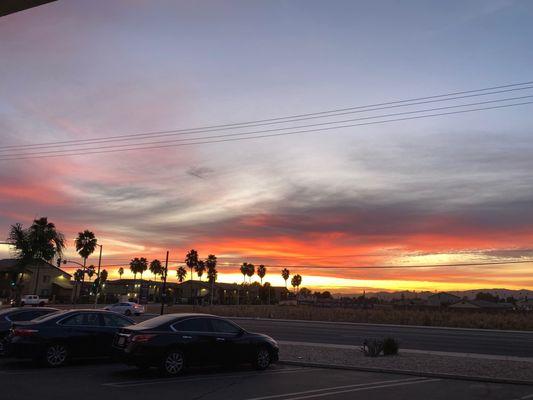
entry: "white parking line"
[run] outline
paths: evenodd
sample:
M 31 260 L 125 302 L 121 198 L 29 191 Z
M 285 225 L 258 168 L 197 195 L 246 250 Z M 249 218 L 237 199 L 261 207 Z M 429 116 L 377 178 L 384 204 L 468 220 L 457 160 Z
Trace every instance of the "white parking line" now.
M 276 371 L 256 372 L 233 374 L 215 374 L 206 376 L 187 378 L 180 377 L 174 378 L 167 378 L 144 380 L 110 382 L 101 384 L 104 386 L 119 387 L 130 387 L 179 382 L 179 383 L 186 382 L 194 382 L 198 381 L 222 379 L 233 378 L 238 378 L 254 376 L 259 376 L 292 373 L 315 371 L 318 369 L 310 368 L 294 368 L 292 369 L 285 369 Z
M 514 400 L 522 400 L 533 399 L 533 394 L 530 394 L 516 399 Z
M 367 384 L 358 384 L 341 386 L 318 389 L 299 392 L 287 393 L 276 395 L 252 398 L 246 400 L 262 400 L 280 398 L 284 398 L 284 400 L 299 400 L 311 398 L 328 396 L 338 394 L 361 391 L 384 388 L 401 386 L 422 383 L 427 383 L 439 381 L 441 379 L 409 378 L 408 379 L 390 380 L 366 383 Z M 290 397 L 292 396 L 299 396 L 297 397 Z

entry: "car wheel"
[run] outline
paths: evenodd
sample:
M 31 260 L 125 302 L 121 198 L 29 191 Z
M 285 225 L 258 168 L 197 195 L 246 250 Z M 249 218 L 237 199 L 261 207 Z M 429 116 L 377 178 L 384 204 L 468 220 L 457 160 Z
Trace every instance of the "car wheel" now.
M 65 345 L 60 343 L 56 343 L 51 345 L 46 348 L 44 356 L 44 361 L 48 367 L 59 367 L 65 365 L 68 359 L 68 350 Z
M 124 314 L 127 316 L 131 316 L 132 312 L 131 314 L 131 310 L 127 309 L 129 310 L 126 310 Z
M 179 350 L 172 350 L 166 354 L 163 359 L 161 366 L 161 370 L 164 375 L 169 376 L 176 376 L 182 373 L 184 369 L 185 365 L 185 361 L 183 353 Z
M 21 302 L 20 305 L 22 307 L 26 306 L 25 305 L 25 302 Z
M 260 347 L 257 351 L 255 356 L 254 365 L 256 369 L 261 370 L 267 369 L 271 362 L 271 357 L 270 353 L 268 349 L 264 347 Z

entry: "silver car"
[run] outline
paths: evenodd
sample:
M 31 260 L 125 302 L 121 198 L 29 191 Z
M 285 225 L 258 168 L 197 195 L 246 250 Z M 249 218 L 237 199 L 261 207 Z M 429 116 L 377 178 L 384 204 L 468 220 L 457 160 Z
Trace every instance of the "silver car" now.
M 139 304 L 132 302 L 120 302 L 104 307 L 104 309 L 122 314 L 128 316 L 135 315 L 137 316 L 142 314 L 146 311 L 144 305 Z

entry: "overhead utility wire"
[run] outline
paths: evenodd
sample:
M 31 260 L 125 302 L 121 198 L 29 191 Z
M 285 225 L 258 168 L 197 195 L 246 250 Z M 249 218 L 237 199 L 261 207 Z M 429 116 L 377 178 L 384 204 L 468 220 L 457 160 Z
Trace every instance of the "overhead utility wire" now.
M 0 148 L 0 152 L 12 149 L 35 148 L 44 148 L 53 147 L 58 145 L 67 146 L 73 146 L 77 144 L 86 143 L 88 144 L 132 140 L 140 140 L 157 137 L 183 135 L 250 127 L 294 122 L 311 119 L 320 118 L 325 118 L 349 114 L 374 111 L 399 107 L 406 107 L 416 105 L 473 97 L 489 95 L 507 92 L 531 89 L 533 86 L 523 87 L 515 87 L 533 83 L 533 81 L 516 84 L 459 92 L 381 103 L 313 113 L 302 114 L 244 122 L 216 125 L 194 128 L 158 131 L 143 133 L 84 139 L 77 139 L 33 144 L 13 145 L 4 146 Z M 455 97 L 448 97 L 454 95 L 461 94 L 481 92 L 499 88 L 506 88 L 513 87 L 515 88 L 505 90 Z M 420 100 L 429 100 L 406 104 L 402 104 L 417 101 Z M 382 107 L 369 109 L 369 107 L 386 106 Z
M 240 136 L 253 133 L 246 133 L 226 135 L 224 139 L 214 140 L 205 140 L 193 142 L 147 146 L 143 146 L 132 148 L 126 148 L 91 151 L 83 150 L 83 152 L 73 153 L 71 152 L 81 150 L 59 150 L 54 154 L 39 155 L 39 154 L 10 155 L 0 158 L 1 161 L 32 159 L 69 156 L 111 153 L 136 150 L 143 150 L 164 148 L 227 142 L 275 137 L 309 133 L 333 130 L 359 126 L 366 126 L 387 123 L 428 118 L 432 117 L 450 115 L 461 114 L 479 111 L 506 108 L 524 105 L 533 104 L 533 101 L 523 102 L 510 104 L 456 111 L 438 113 L 408 117 L 398 118 L 379 121 L 375 121 L 321 128 L 302 130 L 290 132 L 285 132 L 243 137 L 236 137 L 226 138 L 229 136 Z
M 231 137 L 289 130 L 345 123 L 358 121 L 375 119 L 428 112 L 479 105 L 499 103 L 507 101 L 520 100 L 533 97 L 533 95 L 523 96 L 499 99 L 480 102 L 470 103 L 433 108 L 385 114 L 334 121 L 325 122 L 303 125 L 246 132 L 208 136 L 204 136 L 189 138 L 168 140 L 160 141 L 146 142 L 138 144 L 124 144 L 107 146 L 91 147 L 71 149 L 63 149 L 23 153 L 8 154 L 5 156 L 15 156 L 40 155 L 83 150 L 95 150 L 121 148 L 125 150 L 130 148 L 135 149 L 131 146 L 139 146 L 165 144 L 197 140 L 213 139 L 227 137 Z

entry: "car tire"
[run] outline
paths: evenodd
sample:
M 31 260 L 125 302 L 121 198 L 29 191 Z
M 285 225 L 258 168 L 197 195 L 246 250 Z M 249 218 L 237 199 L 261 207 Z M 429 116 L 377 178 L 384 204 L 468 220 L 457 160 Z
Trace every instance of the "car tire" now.
M 43 361 L 46 366 L 54 368 L 61 367 L 65 365 L 68 361 L 69 353 L 68 349 L 66 345 L 62 343 L 55 343 L 46 347 L 43 356 Z
M 132 314 L 131 309 L 130 311 L 129 309 L 125 311 L 124 314 L 126 316 L 131 316 Z
M 20 305 L 22 307 L 26 306 L 25 305 L 25 302 L 21 302 Z
M 259 347 L 256 352 L 253 362 L 254 367 L 258 370 L 264 370 L 268 368 L 271 363 L 272 358 L 271 355 L 270 351 L 265 347 Z
M 185 367 L 185 360 L 183 352 L 177 349 L 173 349 L 166 353 L 161 362 L 160 369 L 161 373 L 165 376 L 178 376 L 184 371 Z

